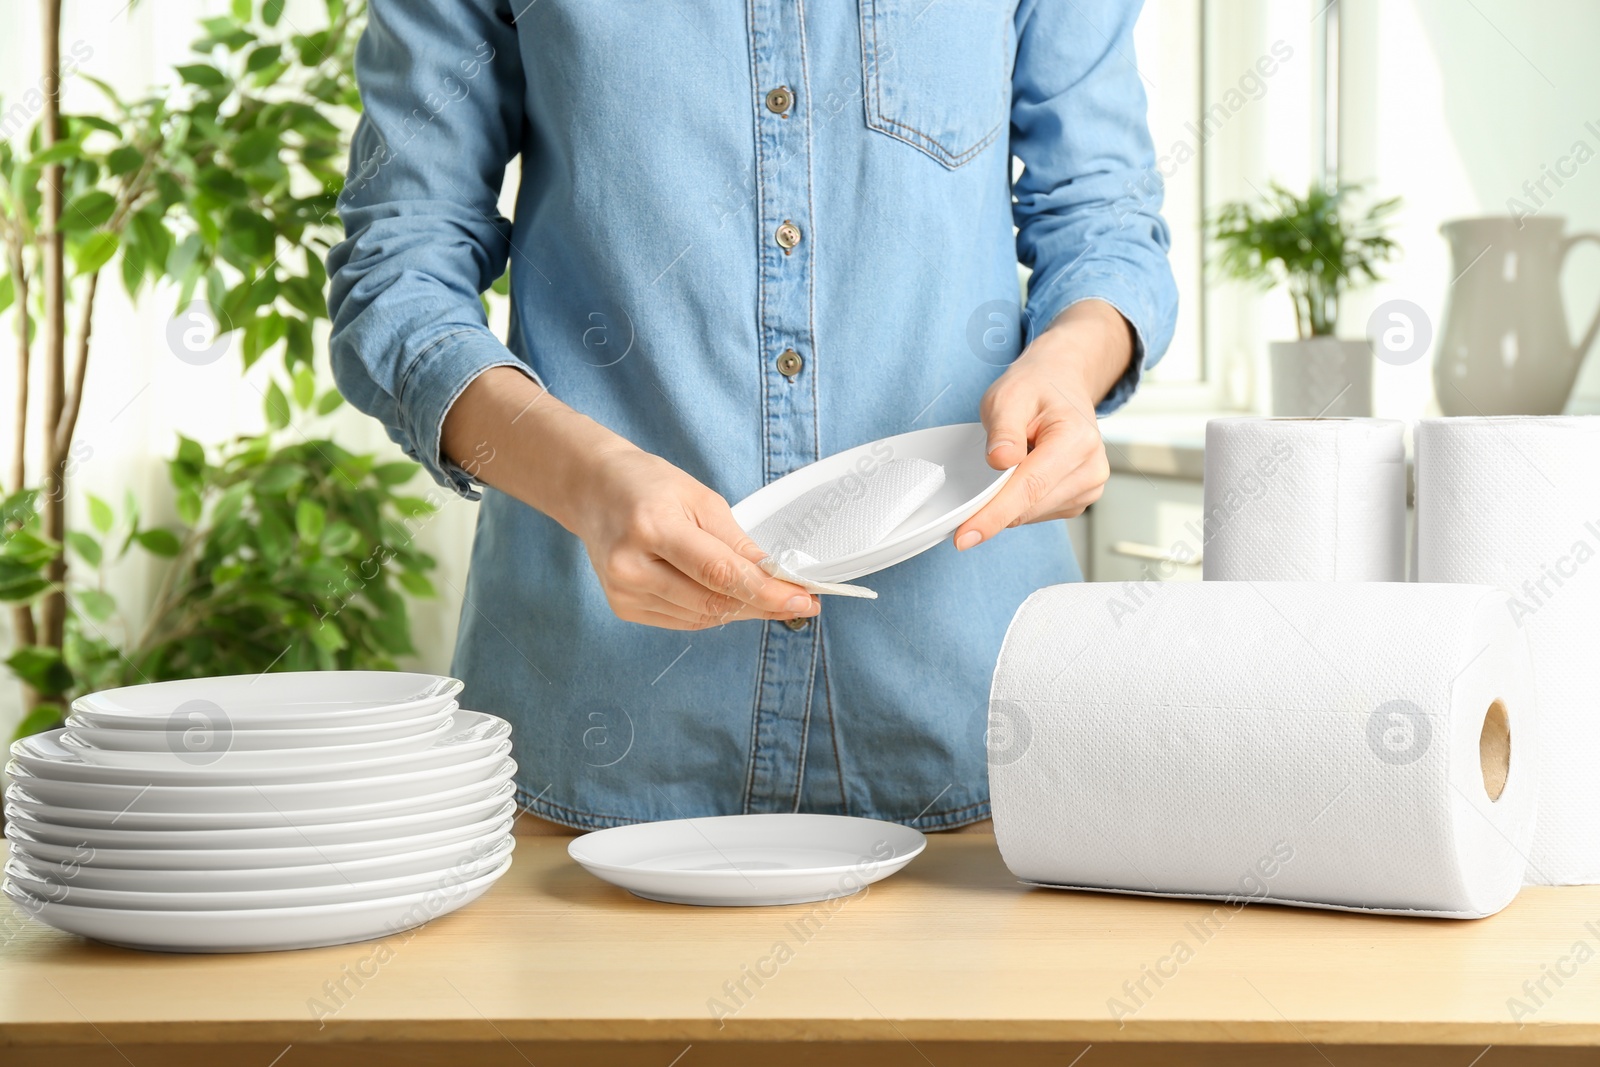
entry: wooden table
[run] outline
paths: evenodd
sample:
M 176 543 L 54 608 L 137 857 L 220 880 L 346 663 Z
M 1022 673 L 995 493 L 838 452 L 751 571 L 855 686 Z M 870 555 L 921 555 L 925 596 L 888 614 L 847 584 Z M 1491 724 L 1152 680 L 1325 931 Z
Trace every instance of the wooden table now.
M 1600 888 L 1529 888 L 1507 912 L 1485 921 L 1407 920 L 1258 906 L 1216 911 L 1208 904 L 1027 889 L 1008 876 L 988 835 L 944 835 L 902 874 L 857 896 L 826 905 L 765 909 L 701 909 L 647 903 L 596 880 L 567 860 L 564 839 L 521 838 L 513 870 L 478 904 L 407 936 L 313 951 L 217 957 L 146 954 L 96 945 L 12 916 L 0 954 L 0 1065 L 246 1064 L 255 1067 L 367 1064 L 644 1064 L 667 1067 L 725 1064 L 1042 1064 L 1411 1065 L 1600 1064 Z

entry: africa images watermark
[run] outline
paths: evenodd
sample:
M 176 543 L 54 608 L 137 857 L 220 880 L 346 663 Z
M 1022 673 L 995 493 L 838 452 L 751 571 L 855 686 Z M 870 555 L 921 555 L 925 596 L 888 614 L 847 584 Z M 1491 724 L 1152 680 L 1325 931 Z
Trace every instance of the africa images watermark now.
M 1584 929 L 1595 941 L 1584 938 L 1577 939 L 1567 952 L 1548 962 L 1540 964 L 1538 975 L 1522 982 L 1521 996 L 1508 997 L 1506 1003 L 1509 1016 L 1520 1028 L 1550 1002 L 1566 983 L 1577 975 L 1579 970 L 1596 956 L 1596 943 L 1600 943 L 1600 921 L 1592 920 L 1584 924 Z
M 1125 1019 L 1135 1015 L 1152 1001 L 1159 990 L 1169 981 L 1177 977 L 1183 966 L 1196 957 L 1199 949 L 1219 935 L 1228 922 L 1250 904 L 1270 897 L 1270 883 L 1294 857 L 1294 848 L 1286 841 L 1280 840 L 1245 870 L 1236 884 L 1237 891 L 1222 898 L 1222 902 L 1197 920 L 1186 921 L 1183 926 L 1186 937 L 1176 939 L 1167 953 L 1148 963 L 1140 964 L 1138 976 L 1124 981 L 1120 996 L 1108 997 L 1107 1011 L 1122 1028 Z
M 1538 576 L 1524 581 L 1518 590 L 1513 591 L 1507 603 L 1513 619 L 1520 627 L 1525 619 L 1536 614 L 1557 596 L 1566 583 L 1576 578 L 1580 570 L 1600 553 L 1600 520 L 1585 522 L 1584 533 L 1577 538 L 1566 552 L 1549 563 L 1540 566 Z
M 1181 168 L 1199 156 L 1200 150 L 1249 104 L 1260 100 L 1266 95 L 1269 81 L 1294 57 L 1294 50 L 1285 40 L 1279 39 L 1249 67 L 1202 113 L 1198 126 L 1194 120 L 1185 121 L 1182 128 L 1188 136 L 1176 139 L 1166 151 L 1156 156 L 1154 168 L 1126 181 L 1124 196 L 1117 199 L 1119 227 L 1160 196 L 1165 181 L 1176 175 Z
M 1539 176 L 1524 181 L 1520 191 L 1525 200 L 1512 195 L 1506 199 L 1506 212 L 1514 218 L 1520 229 L 1526 220 L 1537 216 L 1578 173 L 1581 168 L 1595 158 L 1600 140 L 1600 120 L 1591 119 L 1585 123 L 1582 136 L 1576 139 L 1566 152 L 1555 160 L 1554 164 L 1541 164 Z
M 804 913 L 786 923 L 783 929 L 787 937 L 775 940 L 768 950 L 752 962 L 741 963 L 738 974 L 723 983 L 719 996 L 709 997 L 706 1002 L 708 1012 L 722 1030 L 727 1019 L 735 1016 L 752 1002 L 756 994 L 778 975 L 783 967 L 795 958 L 798 951 L 820 934 L 824 926 L 850 902 L 865 897 L 870 890 L 870 884 L 865 877 L 866 868 L 892 858 L 895 850 L 887 841 L 879 840 L 873 844 L 870 855 L 864 855 L 840 876 L 835 895 L 811 905 Z
M 1157 596 L 1162 585 L 1173 576 L 1178 567 L 1188 565 L 1202 556 L 1194 543 L 1204 545 L 1267 494 L 1271 481 L 1294 455 L 1293 445 L 1286 440 L 1277 440 L 1254 461 L 1253 467 L 1235 484 L 1208 501 L 1208 507 L 1198 523 L 1192 519 L 1184 525 L 1184 534 L 1174 542 L 1163 558 L 1145 562 L 1139 578 L 1123 581 L 1123 595 L 1107 599 L 1104 605 L 1117 627 Z
M 390 935 L 374 943 L 367 943 L 366 950 L 352 963 L 342 964 L 336 974 L 323 983 L 319 996 L 307 997 L 307 1007 L 319 1030 L 325 1027 L 327 1019 L 337 1016 L 367 984 L 374 980 L 426 923 L 460 905 L 459 899 L 468 886 L 484 877 L 486 864 L 493 862 L 500 844 L 479 842 L 464 850 L 452 866 L 443 872 L 432 889 L 420 894 L 417 900 L 407 911 L 389 922 Z

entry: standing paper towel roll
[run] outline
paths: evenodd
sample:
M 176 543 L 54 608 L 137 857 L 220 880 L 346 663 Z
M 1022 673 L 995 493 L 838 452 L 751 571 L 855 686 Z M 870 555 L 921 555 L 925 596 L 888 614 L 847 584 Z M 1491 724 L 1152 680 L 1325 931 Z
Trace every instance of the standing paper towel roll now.
M 1600 884 L 1600 640 L 1600 417 L 1457 418 L 1422 421 L 1417 430 L 1417 575 L 1421 582 L 1473 582 L 1497 585 L 1511 594 L 1508 612 L 1529 636 L 1539 699 L 1542 747 L 1540 820 L 1529 862 L 1528 880 L 1545 884 Z
M 1527 642 L 1509 617 L 1503 592 L 1483 586 L 1218 582 L 1157 585 L 1090 583 L 1042 588 L 1020 607 L 1005 638 L 992 685 L 989 760 L 995 833 L 1007 866 L 1023 881 L 1061 887 L 1468 918 L 1488 915 L 1507 905 L 1521 885 L 1535 815 L 1534 700 Z
M 1404 423 L 1372 419 L 1275 419 L 1242 417 L 1210 420 L 1207 425 L 1205 451 L 1203 577 L 1208 580 L 1273 581 L 1403 581 L 1405 577 L 1405 519 L 1406 501 Z

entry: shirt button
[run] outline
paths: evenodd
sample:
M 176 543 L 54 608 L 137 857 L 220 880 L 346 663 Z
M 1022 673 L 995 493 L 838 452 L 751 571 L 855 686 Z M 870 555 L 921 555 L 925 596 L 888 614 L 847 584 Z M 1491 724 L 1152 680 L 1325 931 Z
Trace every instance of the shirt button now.
M 785 349 L 776 360 L 776 366 L 780 373 L 786 377 L 792 379 L 802 370 L 804 365 L 802 357 L 792 349 Z
M 784 249 L 786 255 L 799 244 L 802 238 L 801 231 L 790 220 L 786 220 L 777 228 L 775 236 L 778 245 Z
M 799 617 L 784 620 L 784 624 L 789 630 L 798 632 L 805 629 L 809 622 L 809 618 Z
M 775 114 L 785 117 L 793 103 L 793 96 L 790 90 L 785 86 L 780 86 L 769 91 L 765 98 L 766 108 Z

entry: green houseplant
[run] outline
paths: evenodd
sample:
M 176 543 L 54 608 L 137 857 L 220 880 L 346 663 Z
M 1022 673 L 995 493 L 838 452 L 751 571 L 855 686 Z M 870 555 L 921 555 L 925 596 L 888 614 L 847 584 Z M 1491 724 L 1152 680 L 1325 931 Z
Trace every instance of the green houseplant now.
M 19 143 L 0 143 L 0 230 L 7 256 L 0 305 L 14 320 L 20 391 L 9 492 L 0 503 L 0 599 L 10 602 L 16 646 L 5 661 L 27 688 L 22 734 L 56 725 L 73 695 L 108 685 L 212 673 L 393 665 L 393 657 L 411 652 L 405 594 L 431 596 L 430 560 L 412 538 L 436 503 L 401 491 L 418 467 L 351 453 L 327 437 L 318 423 L 342 402 L 336 391 L 317 388 L 312 326 L 326 315 L 322 258 L 335 233 L 348 129 L 360 107 L 350 63 L 365 4 L 325 0 L 326 22 L 307 33 L 283 20 L 284 0 L 234 0 L 229 15 L 202 20 L 192 62 L 176 67 L 174 83 L 132 100 L 96 80 L 106 105 L 96 114 L 62 114 L 59 78 L 47 88 L 38 123 Z M 277 367 L 262 392 L 268 430 L 207 449 L 183 437 L 168 467 L 179 525 L 148 525 L 131 496 L 117 513 L 105 500 L 87 499 L 88 529 L 68 529 L 66 502 L 75 465 L 73 438 L 95 346 L 92 325 L 101 278 L 112 271 L 135 301 L 164 286 L 186 322 L 198 315 L 209 333 L 200 346 L 231 334 L 246 368 L 272 353 Z M 104 570 L 133 551 L 167 560 L 161 588 L 147 619 L 122 620 L 104 584 Z M 45 0 L 43 69 L 66 73 L 61 64 L 61 0 Z M 42 425 L 27 425 L 29 388 L 42 378 Z M 28 476 L 30 430 L 43 461 L 36 481 Z
M 1293 303 L 1298 340 L 1272 343 L 1273 412 L 1282 416 L 1360 415 L 1371 414 L 1371 350 L 1365 341 L 1340 341 L 1336 334 L 1341 297 L 1353 289 L 1381 280 L 1377 269 L 1399 251 L 1387 232 L 1400 201 L 1395 197 L 1356 208 L 1364 187 L 1356 184 L 1313 185 L 1303 197 L 1275 183 L 1258 202 L 1243 201 L 1224 204 L 1209 221 L 1209 235 L 1216 247 L 1215 268 L 1222 277 L 1268 289 L 1285 286 Z

